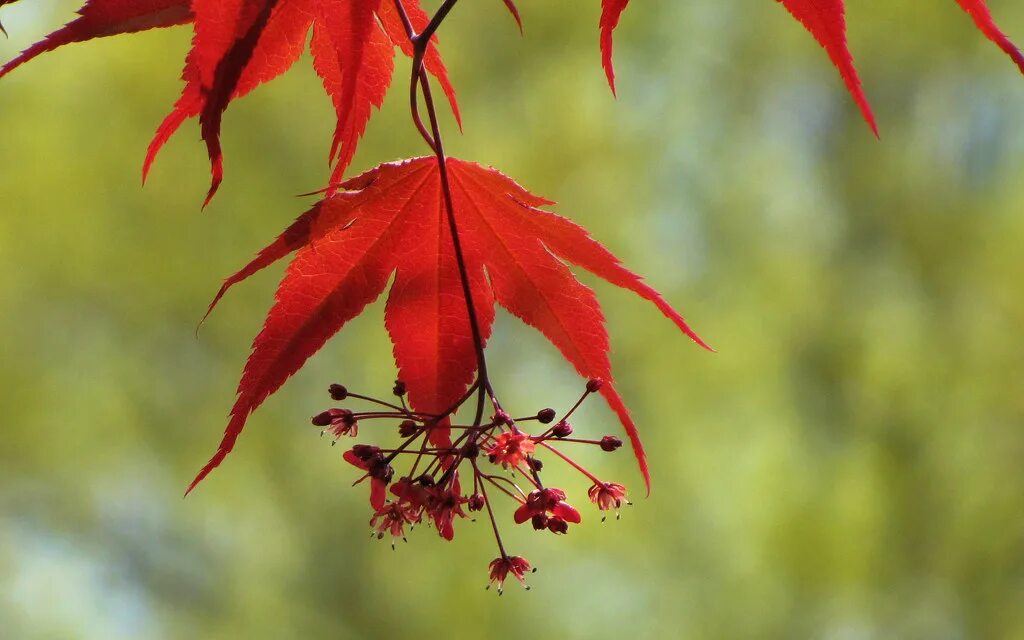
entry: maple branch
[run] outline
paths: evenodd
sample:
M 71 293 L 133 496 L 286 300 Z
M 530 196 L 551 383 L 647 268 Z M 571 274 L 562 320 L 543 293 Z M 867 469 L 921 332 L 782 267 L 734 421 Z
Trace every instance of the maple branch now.
M 422 51 L 425 51 L 427 44 L 448 14 L 455 5 L 458 0 L 446 0 L 432 18 L 430 22 L 421 33 L 413 37 L 412 41 L 416 49 L 421 49 L 420 57 L 422 57 Z
M 494 398 L 488 375 L 483 339 L 476 311 L 459 231 L 455 215 L 449 175 L 438 122 L 431 94 L 429 80 L 421 67 L 419 74 L 424 103 L 427 109 L 433 135 L 435 154 L 437 158 L 447 219 L 462 288 L 466 304 L 478 367 L 479 389 L 479 397 L 474 424 L 480 424 L 483 414 L 483 399 L 486 394 Z
M 468 315 L 477 363 L 479 392 L 474 425 L 481 424 L 484 407 L 484 397 L 489 396 L 495 402 L 494 393 L 489 381 L 482 334 L 473 298 L 469 276 L 454 210 L 450 181 L 440 128 L 432 95 L 429 78 L 423 66 L 423 59 L 431 39 L 443 21 L 454 7 L 458 0 L 445 0 L 423 30 L 417 34 L 401 0 L 394 0 L 395 7 L 401 19 L 414 50 L 411 75 L 410 101 L 413 120 L 424 139 L 434 152 L 438 165 L 447 220 Z M 420 93 L 428 116 L 430 131 L 426 129 L 419 114 L 418 104 Z
M 415 29 L 401 0 L 394 0 L 394 5 L 404 27 L 408 38 L 413 45 L 414 54 L 412 68 L 410 92 L 410 108 L 413 121 L 421 136 L 432 150 L 437 153 L 436 144 L 433 137 L 424 124 L 419 112 L 418 97 L 419 70 L 422 66 L 422 56 L 418 48 Z

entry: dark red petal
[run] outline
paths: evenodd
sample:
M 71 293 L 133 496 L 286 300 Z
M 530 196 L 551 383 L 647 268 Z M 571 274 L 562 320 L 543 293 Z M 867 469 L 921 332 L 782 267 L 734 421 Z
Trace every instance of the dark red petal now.
M 376 478 L 371 478 L 371 483 L 370 504 L 374 509 L 379 510 L 384 506 L 386 495 L 386 482 Z
M 523 503 L 514 513 L 514 519 L 517 524 L 521 524 L 531 519 L 536 512 L 527 503 Z
M 359 469 L 366 470 L 368 469 L 368 465 L 365 460 L 360 459 L 352 450 L 348 450 L 343 453 L 343 459 Z
M 577 524 L 581 522 L 581 516 L 575 508 L 564 502 L 558 502 L 552 510 L 554 516 L 561 518 L 567 522 Z

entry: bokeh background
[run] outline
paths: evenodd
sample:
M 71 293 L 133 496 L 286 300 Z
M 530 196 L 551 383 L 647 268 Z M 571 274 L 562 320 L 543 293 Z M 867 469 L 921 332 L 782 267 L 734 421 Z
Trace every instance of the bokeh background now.
M 442 30 L 443 48 L 466 115 L 464 136 L 446 122 L 453 154 L 498 166 L 581 222 L 666 295 L 720 352 L 699 351 L 645 302 L 591 279 L 607 309 L 619 382 L 647 441 L 655 482 L 653 494 L 603 526 L 585 504 L 586 523 L 561 540 L 506 525 L 510 546 L 540 567 L 530 591 L 485 592 L 487 562 L 495 555 L 486 522 L 463 523 L 451 545 L 422 529 L 396 551 L 367 537 L 365 491 L 348 488 L 354 473 L 308 424 L 308 416 L 331 404 L 324 389 L 335 380 L 365 392 L 385 392 L 395 375 L 379 303 L 343 332 L 255 416 L 228 462 L 186 501 L 181 492 L 218 440 L 248 346 L 265 316 L 280 267 L 234 290 L 197 338 L 192 331 L 220 280 L 239 266 L 311 202 L 293 196 L 323 186 L 333 114 L 307 59 L 284 77 L 232 106 L 224 120 L 228 179 L 209 210 L 199 212 L 209 173 L 195 122 L 168 145 L 144 189 L 139 164 L 151 133 L 177 96 L 188 27 L 94 42 L 45 56 L 0 82 L 0 417 L 0 638 L 947 638 L 1024 638 L 1024 260 L 1024 80 L 953 3 L 850 3 L 851 42 L 883 130 L 874 140 L 820 49 L 777 3 L 743 0 L 634 3 L 617 34 L 618 101 L 610 96 L 597 60 L 598 2 L 523 2 L 524 39 L 497 2 L 461 2 Z M 509 405 L 527 410 L 570 403 L 583 384 L 541 338 L 506 315 L 489 350 L 498 384 Z M 424 151 L 409 121 L 400 81 L 357 155 L 355 169 Z M 3 60 L 71 17 L 76 1 L 34 0 L 4 8 Z M 626 451 L 587 459 L 603 475 L 640 487 Z M 1024 3 L 992 0 L 992 10 L 1010 34 L 1024 41 Z M 597 435 L 616 429 L 611 413 L 596 403 L 586 407 L 576 427 Z M 568 487 L 582 504 L 586 486 L 574 478 Z

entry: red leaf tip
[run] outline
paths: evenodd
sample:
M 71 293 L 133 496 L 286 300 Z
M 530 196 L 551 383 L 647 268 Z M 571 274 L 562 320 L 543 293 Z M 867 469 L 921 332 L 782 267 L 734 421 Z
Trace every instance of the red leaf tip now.
M 628 4 L 629 0 L 602 0 L 602 11 L 599 24 L 600 30 L 600 46 L 603 66 L 609 86 L 614 96 L 617 96 L 615 81 L 615 75 L 613 63 L 613 34 L 620 21 L 621 15 Z

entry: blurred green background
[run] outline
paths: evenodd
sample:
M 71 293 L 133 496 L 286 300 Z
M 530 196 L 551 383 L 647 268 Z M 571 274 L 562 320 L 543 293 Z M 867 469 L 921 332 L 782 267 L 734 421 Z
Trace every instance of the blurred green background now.
M 233 291 L 197 338 L 192 333 L 220 279 L 241 265 L 310 203 L 293 195 L 322 187 L 333 114 L 307 59 L 284 77 L 231 107 L 225 119 L 227 181 L 206 213 L 199 210 L 209 176 L 194 121 L 170 142 L 143 190 L 139 164 L 152 132 L 177 96 L 188 27 L 94 42 L 49 54 L 0 81 L 0 275 L 0 637 L 7 638 L 908 638 L 1024 638 L 1024 285 L 1024 81 L 953 3 L 850 3 L 850 40 L 882 127 L 882 141 L 873 139 L 821 50 L 775 1 L 693 0 L 631 5 L 617 34 L 618 101 L 610 96 L 597 60 L 598 2 L 522 2 L 525 39 L 496 2 L 461 2 L 442 30 L 443 49 L 466 116 L 463 137 L 446 121 L 451 153 L 500 167 L 584 225 L 675 303 L 719 353 L 704 354 L 647 304 L 591 278 L 608 315 L 618 379 L 650 449 L 655 491 L 643 500 L 630 454 L 586 458 L 603 475 L 638 489 L 622 521 L 600 524 L 577 479 L 568 484 L 586 520 L 564 540 L 505 525 L 511 548 L 539 566 L 530 591 L 485 592 L 487 562 L 495 555 L 486 522 L 462 523 L 452 544 L 423 529 L 396 551 L 367 537 L 365 491 L 348 488 L 354 473 L 308 424 L 308 416 L 331 404 L 324 390 L 334 380 L 368 393 L 387 391 L 395 373 L 379 304 L 353 323 L 253 417 L 233 456 L 187 501 L 181 492 L 218 441 L 251 338 L 260 328 L 280 267 Z M 504 315 L 489 353 L 502 395 L 522 412 L 572 402 L 582 383 L 538 335 Z M 372 125 L 353 167 L 424 152 L 409 122 L 402 81 Z M 71 17 L 75 1 L 35 0 L 4 8 L 3 60 Z M 1009 34 L 1024 42 L 1024 3 L 993 0 L 990 6 Z M 610 412 L 593 402 L 575 424 L 596 436 L 616 429 Z

